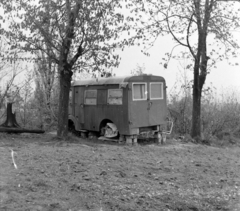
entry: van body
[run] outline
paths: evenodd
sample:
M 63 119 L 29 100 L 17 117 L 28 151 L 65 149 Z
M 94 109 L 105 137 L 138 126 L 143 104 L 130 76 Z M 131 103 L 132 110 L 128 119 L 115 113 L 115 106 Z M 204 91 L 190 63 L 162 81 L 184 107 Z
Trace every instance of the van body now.
M 95 131 L 100 132 L 101 128 L 105 127 L 107 123 L 111 123 L 115 124 L 120 134 L 126 136 L 138 135 L 145 132 L 150 131 L 161 132 L 161 126 L 166 124 L 167 111 L 166 92 L 166 83 L 164 78 L 160 76 L 148 75 L 141 75 L 139 76 L 117 77 L 86 80 L 77 81 L 73 82 L 70 93 L 69 112 L 69 124 L 74 125 L 74 129 L 77 131 L 87 130 L 85 131 Z

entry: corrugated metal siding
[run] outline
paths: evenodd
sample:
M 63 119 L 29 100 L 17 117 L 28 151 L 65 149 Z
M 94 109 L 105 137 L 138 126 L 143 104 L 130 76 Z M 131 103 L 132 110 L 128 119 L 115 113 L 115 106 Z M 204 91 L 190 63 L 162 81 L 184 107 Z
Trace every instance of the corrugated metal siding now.
M 121 105 L 108 105 L 107 103 L 103 104 L 104 103 L 103 101 L 107 102 L 107 90 L 110 89 L 117 89 L 119 85 L 107 85 L 104 89 L 102 86 L 100 90 L 98 86 L 79 87 L 82 91 L 83 94 L 85 90 L 92 90 L 96 89 L 101 93 L 99 94 L 103 97 L 101 100 L 102 104 L 94 105 L 84 105 L 84 124 L 82 129 L 97 131 L 99 131 L 99 127 L 102 120 L 107 119 L 111 120 L 117 126 L 120 133 L 124 134 L 128 133 L 129 129 L 129 125 L 125 123 L 128 122 L 127 93 L 127 89 L 123 89 L 124 94 L 123 95 L 123 104 Z M 80 97 L 84 98 L 84 94 Z

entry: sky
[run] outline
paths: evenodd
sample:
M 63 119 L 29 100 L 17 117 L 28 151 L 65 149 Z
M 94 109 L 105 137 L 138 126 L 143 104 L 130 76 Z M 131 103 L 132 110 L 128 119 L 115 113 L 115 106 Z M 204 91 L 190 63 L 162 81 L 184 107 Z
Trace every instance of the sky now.
M 157 41 L 152 48 L 149 49 L 150 56 L 146 56 L 141 52 L 142 48 L 140 47 L 133 47 L 127 48 L 122 52 L 120 53 L 121 61 L 119 67 L 114 69 L 113 72 L 118 76 L 125 75 L 129 75 L 133 69 L 137 68 L 137 65 L 141 66 L 145 66 L 145 73 L 150 74 L 162 76 L 165 78 L 168 87 L 168 91 L 172 90 L 177 81 L 181 80 L 184 71 L 179 61 L 172 59 L 170 61 L 167 70 L 160 63 L 164 54 L 171 51 L 172 47 L 176 45 L 172 40 L 170 36 L 160 37 Z M 225 60 L 216 64 L 217 68 L 213 68 L 207 76 L 205 87 L 213 86 L 220 95 L 223 91 L 239 91 L 240 96 L 240 66 L 232 66 Z M 186 71 L 188 81 L 193 79 L 193 71 Z M 176 49 L 176 51 L 180 51 L 184 49 Z M 240 58 L 237 58 L 238 62 L 240 63 Z M 181 63 L 185 63 L 182 60 Z
M 137 66 L 137 65 L 146 67 L 145 74 L 152 74 L 162 76 L 164 77 L 167 83 L 168 89 L 168 93 L 172 90 L 175 85 L 180 79 L 184 71 L 179 61 L 171 59 L 166 70 L 161 63 L 165 53 L 170 53 L 172 49 L 176 44 L 172 39 L 171 35 L 167 35 L 164 37 L 159 37 L 152 48 L 150 48 L 148 52 L 151 56 L 146 56 L 141 52 L 142 48 L 136 46 L 127 48 L 122 52 L 120 52 L 121 60 L 119 67 L 114 69 L 113 73 L 117 75 L 129 75 Z M 234 66 L 230 65 L 228 61 L 225 60 L 216 64 L 216 68 L 212 68 L 210 72 L 207 76 L 205 84 L 205 88 L 210 87 L 214 87 L 217 94 L 222 94 L 222 92 L 230 92 L 234 91 L 239 92 L 239 100 L 240 98 L 240 66 Z M 240 47 L 240 31 L 233 31 L 234 35 L 238 40 L 238 43 Z M 189 81 L 193 79 L 193 71 L 187 71 L 186 74 Z M 178 47 L 174 49 L 174 53 L 182 51 L 189 51 L 183 47 Z M 239 52 L 239 57 L 233 60 L 232 58 L 229 59 L 231 62 L 240 64 L 240 50 Z M 209 34 L 208 37 L 208 44 L 213 44 L 213 35 Z M 239 5 L 234 8 L 239 10 Z M 181 63 L 185 63 L 182 60 Z M 126 11 L 124 11 L 128 14 L 126 9 Z M 214 50 L 218 50 L 217 48 Z

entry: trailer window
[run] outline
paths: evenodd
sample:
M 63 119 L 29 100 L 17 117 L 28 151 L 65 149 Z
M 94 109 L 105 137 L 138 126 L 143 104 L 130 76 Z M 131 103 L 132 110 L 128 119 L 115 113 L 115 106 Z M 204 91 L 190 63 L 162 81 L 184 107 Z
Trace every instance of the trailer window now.
M 146 100 L 147 98 L 147 84 L 145 83 L 134 83 L 133 86 L 133 100 Z
M 122 98 L 123 92 L 122 94 L 122 89 L 109 89 L 108 92 L 108 104 L 115 105 L 121 105 L 122 103 Z
M 96 105 L 97 101 L 97 90 L 85 90 L 85 104 L 88 105 Z
M 154 82 L 156 83 L 150 83 L 150 98 L 151 100 L 158 99 L 163 99 L 163 83 L 159 82 Z

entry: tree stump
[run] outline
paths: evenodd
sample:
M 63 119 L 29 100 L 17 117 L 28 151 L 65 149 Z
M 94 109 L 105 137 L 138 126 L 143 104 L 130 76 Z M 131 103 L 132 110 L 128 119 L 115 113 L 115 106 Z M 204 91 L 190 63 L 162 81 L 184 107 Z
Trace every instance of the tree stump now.
M 16 115 L 15 111 L 13 114 L 12 109 L 12 103 L 7 103 L 7 117 L 6 121 L 0 126 L 5 127 L 20 128 L 20 127 L 16 120 Z
M 19 124 L 17 123 L 16 119 L 16 115 L 15 111 L 13 114 L 12 109 L 12 103 L 8 103 L 7 106 L 7 118 L 5 122 L 1 125 L 0 126 L 0 132 L 15 133 L 42 133 L 46 132 L 42 130 L 30 129 L 21 128 Z

